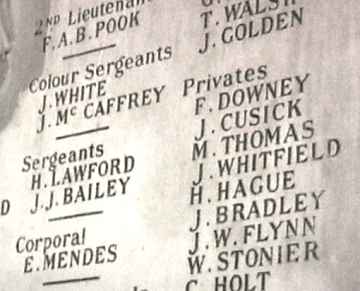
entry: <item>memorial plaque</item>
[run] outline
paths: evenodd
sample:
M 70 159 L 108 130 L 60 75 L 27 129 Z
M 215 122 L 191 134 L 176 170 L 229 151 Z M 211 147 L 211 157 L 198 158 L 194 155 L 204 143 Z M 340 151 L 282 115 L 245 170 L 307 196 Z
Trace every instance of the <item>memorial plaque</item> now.
M 359 1 L 310 0 L 77 0 L 0 0 L 0 259 L 0 291 L 52 290 L 123 291 L 359 291 L 360 232 L 359 161 L 360 130 Z

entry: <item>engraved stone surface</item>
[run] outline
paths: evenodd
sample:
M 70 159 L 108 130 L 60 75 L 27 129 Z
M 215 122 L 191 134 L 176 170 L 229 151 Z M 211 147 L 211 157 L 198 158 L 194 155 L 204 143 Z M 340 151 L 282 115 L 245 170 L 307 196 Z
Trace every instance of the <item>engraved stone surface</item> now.
M 360 89 L 359 48 L 360 2 L 355 0 L 191 0 L 118 0 L 40 1 L 0 0 L 0 259 L 0 291 L 53 290 L 122 291 L 355 291 L 359 289 L 360 231 L 359 199 Z

